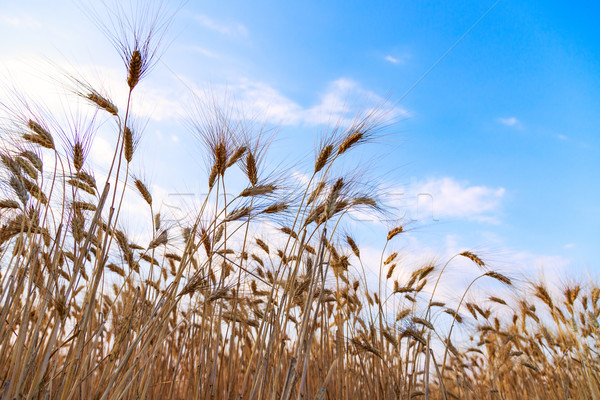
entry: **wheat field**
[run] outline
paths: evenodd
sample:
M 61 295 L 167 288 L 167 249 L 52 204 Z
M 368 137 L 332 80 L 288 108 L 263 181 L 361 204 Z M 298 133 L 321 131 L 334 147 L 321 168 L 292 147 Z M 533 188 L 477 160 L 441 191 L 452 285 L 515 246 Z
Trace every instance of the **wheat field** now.
M 268 171 L 264 164 L 269 155 L 270 135 L 247 121 L 238 121 L 216 106 L 208 109 L 189 126 L 203 146 L 208 169 L 200 179 L 210 188 L 198 204 L 190 205 L 190 219 L 168 223 L 157 209 L 149 184 L 131 170 L 141 133 L 132 118 L 133 98 L 140 81 L 151 78 L 151 69 L 158 59 L 164 20 L 140 12 L 137 29 L 112 32 L 104 26 L 124 61 L 123 83 L 129 95 L 119 103 L 74 74 L 66 76 L 72 90 L 93 115 L 70 130 L 24 96 L 2 100 L 2 121 L 0 229 L 0 399 L 516 399 L 600 399 L 599 319 L 600 288 L 588 282 L 566 284 L 559 294 L 543 282 L 514 283 L 513 278 L 490 266 L 477 252 L 464 251 L 449 259 L 414 266 L 403 264 L 400 244 L 407 233 L 404 225 L 393 226 L 381 241 L 379 258 L 365 257 L 352 233 L 340 228 L 353 211 L 379 216 L 388 213 L 361 174 L 337 166 L 379 137 L 386 122 L 383 108 L 361 112 L 348 124 L 339 124 L 321 136 L 303 187 L 286 171 Z M 100 120 L 113 131 L 112 163 L 108 173 L 95 172 L 88 158 L 93 142 L 93 126 Z M 148 240 L 140 244 L 131 240 L 121 214 L 128 195 L 141 196 L 147 209 Z M 454 302 L 438 294 L 438 287 L 459 259 L 473 263 L 479 273 Z M 472 289 L 484 280 L 500 287 L 506 296 L 470 297 Z M 244 176 L 244 189 L 231 195 L 228 178 L 235 172 Z M 368 267 L 379 272 L 376 286 L 365 276 Z M 268 235 L 261 231 L 268 224 L 278 233 Z

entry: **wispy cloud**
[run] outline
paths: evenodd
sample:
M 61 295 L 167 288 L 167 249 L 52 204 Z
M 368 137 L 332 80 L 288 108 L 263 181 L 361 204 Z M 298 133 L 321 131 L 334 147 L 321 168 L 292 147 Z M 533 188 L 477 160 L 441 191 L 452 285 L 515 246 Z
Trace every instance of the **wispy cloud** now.
M 501 118 L 497 118 L 497 121 L 502 124 L 509 127 L 513 127 L 518 128 L 522 127 L 522 123 L 515 117 L 508 117 L 504 118 L 500 117 Z
M 224 35 L 233 36 L 248 36 L 248 30 L 243 24 L 239 23 L 228 23 L 218 22 L 203 14 L 195 15 L 195 18 L 200 24 L 206 28 L 220 33 Z
M 398 55 L 393 55 L 389 54 L 384 57 L 384 60 L 390 63 L 395 64 L 405 64 L 410 55 L 406 54 Z
M 19 29 L 24 29 L 41 28 L 41 23 L 36 19 L 33 16 L 25 14 L 20 16 L 14 15 L 0 15 L 0 25 L 4 25 Z
M 191 46 L 191 50 L 203 56 L 210 58 L 216 59 L 220 59 L 221 57 L 220 55 L 202 47 L 196 46 Z

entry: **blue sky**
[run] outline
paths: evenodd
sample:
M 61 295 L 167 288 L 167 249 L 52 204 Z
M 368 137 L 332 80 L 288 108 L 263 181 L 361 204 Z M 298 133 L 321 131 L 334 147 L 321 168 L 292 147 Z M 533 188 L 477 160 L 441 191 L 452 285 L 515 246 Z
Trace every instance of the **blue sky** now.
M 142 146 L 155 189 L 163 194 L 200 191 L 190 176 L 172 178 L 189 164 L 176 155 L 183 151 L 194 159 L 193 139 L 181 122 L 190 88 L 225 93 L 250 112 L 260 113 L 281 132 L 273 147 L 281 154 L 311 154 L 320 123 L 346 103 L 348 113 L 389 96 L 397 120 L 379 144 L 365 151 L 365 161 L 384 151 L 377 170 L 383 185 L 396 191 L 399 207 L 407 206 L 412 216 L 419 219 L 403 246 L 406 251 L 445 255 L 466 248 L 476 249 L 506 270 L 536 274 L 541 267 L 567 275 L 595 275 L 600 269 L 596 257 L 600 232 L 600 30 L 597 20 L 599 9 L 590 2 L 576 7 L 563 2 L 509 1 L 405 2 L 394 1 L 360 2 L 191 1 L 181 7 L 165 37 L 164 55 L 143 86 L 141 116 L 150 120 Z M 119 56 L 74 2 L 10 1 L 5 1 L 0 12 L 0 72 L 24 89 L 31 90 L 32 75 L 46 83 L 44 58 L 63 66 L 87 72 L 108 88 L 124 79 Z M 94 161 L 102 165 L 102 139 L 94 150 Z M 422 210 L 432 206 L 435 219 Z M 432 201 L 418 193 L 430 193 Z M 114 98 L 123 93 L 114 88 Z

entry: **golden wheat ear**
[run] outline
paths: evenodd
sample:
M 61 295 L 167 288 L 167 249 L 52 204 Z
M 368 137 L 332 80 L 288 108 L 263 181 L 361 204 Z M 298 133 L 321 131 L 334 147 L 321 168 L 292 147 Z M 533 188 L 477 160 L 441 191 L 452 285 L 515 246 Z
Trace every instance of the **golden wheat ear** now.
M 141 52 L 136 48 L 132 53 L 128 65 L 128 72 L 127 83 L 132 91 L 139 81 L 142 71 L 142 66 L 143 62 Z
M 92 90 L 86 95 L 81 96 L 85 97 L 99 108 L 105 111 L 114 116 L 118 116 L 118 110 L 116 106 L 107 98 L 99 94 L 98 92 Z
M 148 205 L 152 206 L 152 196 L 146 185 L 141 179 L 137 178 L 134 179 L 134 184 L 136 188 L 144 200 L 145 200 Z

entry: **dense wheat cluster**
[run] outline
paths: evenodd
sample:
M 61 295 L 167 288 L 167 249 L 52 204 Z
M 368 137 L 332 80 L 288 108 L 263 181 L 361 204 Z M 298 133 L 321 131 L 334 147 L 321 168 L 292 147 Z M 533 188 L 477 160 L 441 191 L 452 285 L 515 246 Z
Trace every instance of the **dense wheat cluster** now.
M 148 183 L 130 173 L 140 135 L 132 121 L 132 97 L 153 63 L 159 41 L 152 40 L 153 23 L 139 24 L 119 46 L 126 68 L 122 80 L 130 96 L 114 100 L 77 78 L 75 91 L 96 114 L 76 129 L 68 129 L 21 98 L 1 101 L 6 117 L 2 125 L 0 227 L 0 399 L 596 399 L 600 398 L 599 343 L 600 287 L 570 284 L 558 295 L 539 282 L 515 289 L 510 298 L 491 297 L 474 300 L 468 296 L 472 285 L 484 280 L 512 289 L 511 278 L 489 267 L 476 253 L 465 251 L 444 263 L 410 266 L 402 263 L 402 252 L 389 251 L 407 234 L 400 224 L 382 238 L 381 260 L 366 259 L 352 235 L 338 228 L 353 211 L 385 213 L 369 185 L 352 172 L 342 173 L 338 162 L 378 136 L 384 120 L 379 110 L 367 112 L 325 134 L 319 144 L 306 183 L 300 188 L 283 172 L 265 170 L 268 142 L 265 134 L 213 107 L 190 125 L 204 146 L 208 169 L 203 179 L 210 191 L 198 204 L 190 205 L 192 218 L 168 224 L 157 210 Z M 462 300 L 448 303 L 436 298 L 436 291 L 452 261 L 461 258 L 475 264 L 481 273 L 468 286 L 459 289 Z M 136 193 L 147 203 L 150 230 L 146 243 L 133 242 L 120 218 L 127 193 Z M 113 160 L 108 174 L 98 174 L 86 159 L 93 141 L 94 124 L 101 119 L 113 130 Z M 248 184 L 236 195 L 231 195 L 227 182 L 229 172 L 238 169 Z M 379 270 L 379 287 L 368 283 L 365 269 Z M 259 230 L 271 226 L 268 236 Z

